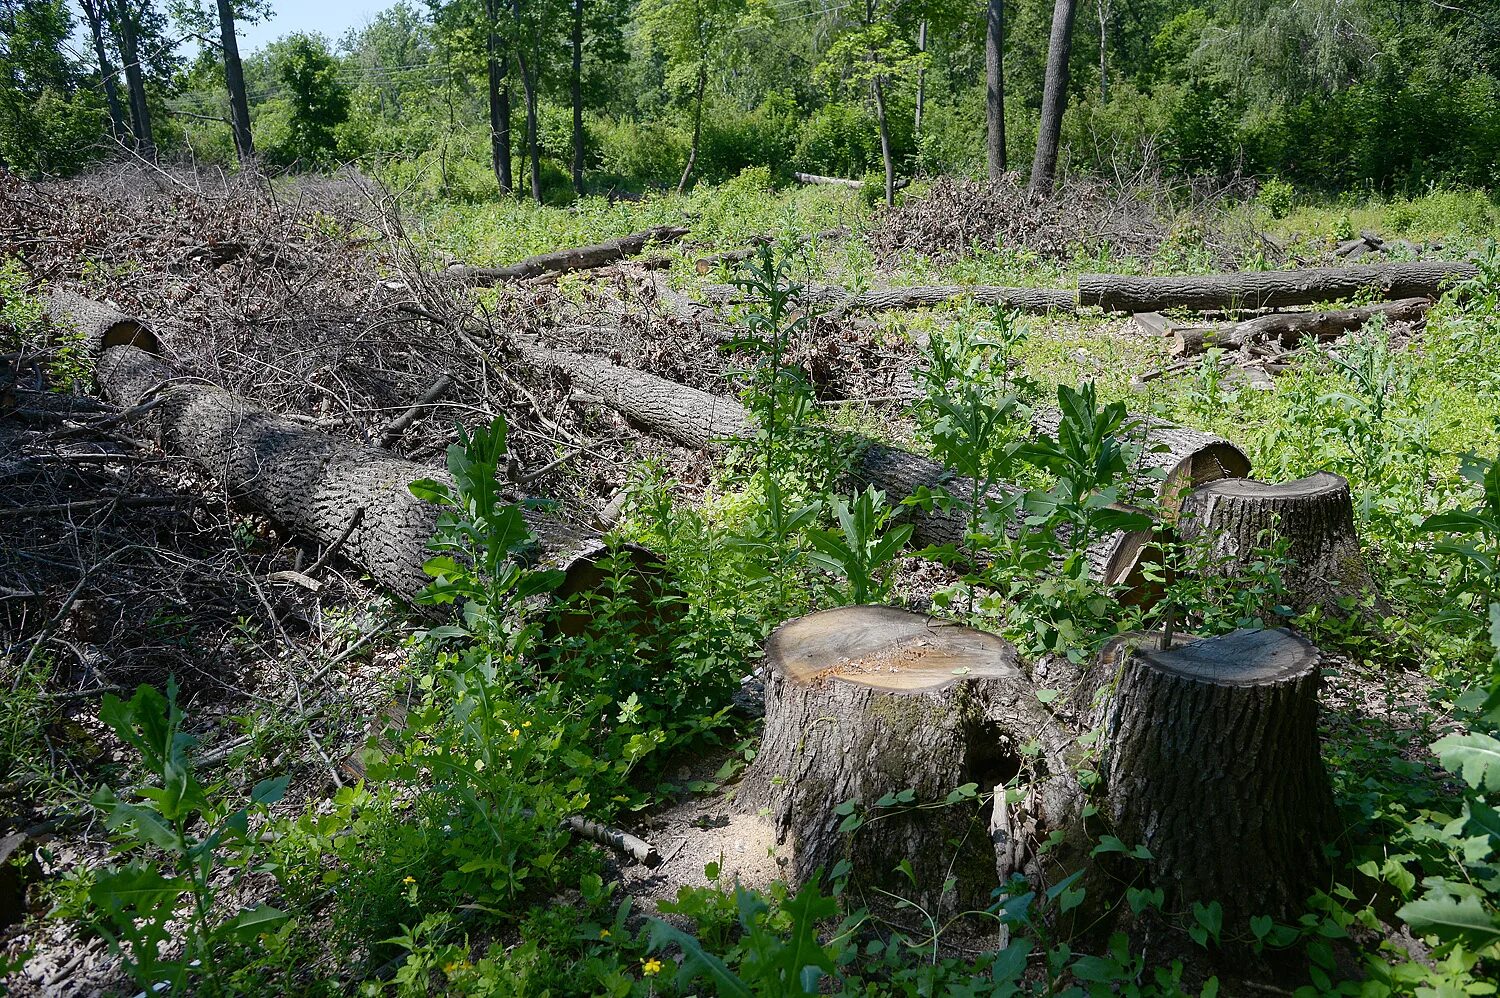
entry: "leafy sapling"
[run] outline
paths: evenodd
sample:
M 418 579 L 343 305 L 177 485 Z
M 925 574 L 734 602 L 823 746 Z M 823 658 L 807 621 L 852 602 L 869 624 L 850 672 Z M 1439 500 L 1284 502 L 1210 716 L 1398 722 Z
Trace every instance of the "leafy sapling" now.
M 912 524 L 897 524 L 887 529 L 892 513 L 886 502 L 886 495 L 872 486 L 849 502 L 840 497 L 832 499 L 832 504 L 839 526 L 837 531 L 811 527 L 806 533 L 811 549 L 806 555 L 810 563 L 826 572 L 844 578 L 844 586 L 830 585 L 826 587 L 832 598 L 842 604 L 860 605 L 879 601 L 888 595 L 890 586 L 889 565 L 912 535 Z

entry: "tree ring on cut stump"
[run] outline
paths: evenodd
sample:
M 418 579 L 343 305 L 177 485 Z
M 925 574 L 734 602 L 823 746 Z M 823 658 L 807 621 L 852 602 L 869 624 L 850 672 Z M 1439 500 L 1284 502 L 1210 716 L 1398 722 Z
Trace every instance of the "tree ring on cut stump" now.
M 999 636 L 891 606 L 854 606 L 819 612 L 784 623 L 767 643 L 765 726 L 760 748 L 741 785 L 737 800 L 751 810 L 767 810 L 790 881 L 804 882 L 848 861 L 850 889 L 862 891 L 866 903 L 879 903 L 884 890 L 946 915 L 987 906 L 999 879 L 996 847 L 989 834 L 990 802 L 980 800 L 1033 764 L 1053 776 L 1054 747 L 1064 742 L 1023 674 L 1014 648 Z M 846 802 L 855 802 L 854 815 L 869 819 L 865 826 L 845 832 Z M 1021 746 L 1041 743 L 1045 763 L 1026 758 Z M 947 804 L 950 792 L 972 782 L 975 792 Z M 915 884 L 896 869 L 907 859 Z M 912 792 L 893 806 L 890 802 L 905 790 Z

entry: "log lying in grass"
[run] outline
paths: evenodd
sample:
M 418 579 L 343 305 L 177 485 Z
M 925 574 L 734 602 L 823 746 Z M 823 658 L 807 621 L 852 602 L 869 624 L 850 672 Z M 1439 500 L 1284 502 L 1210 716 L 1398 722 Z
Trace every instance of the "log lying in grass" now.
M 1035 861 L 1035 853 L 1006 840 L 1002 851 L 974 825 L 991 805 L 982 799 L 1026 767 L 1034 767 L 1045 807 L 1063 826 L 1082 809 L 1082 794 L 1066 755 L 1071 741 L 1037 700 L 1035 688 L 1021 676 L 1015 649 L 995 635 L 891 607 L 855 606 L 820 612 L 785 623 L 772 634 L 766 649 L 765 737 L 736 797 L 747 809 L 768 808 L 793 878 L 801 882 L 847 858 L 853 888 L 881 888 L 914 900 L 934 916 L 987 907 L 993 887 Z M 854 800 L 875 820 L 844 840 L 840 807 Z M 943 805 L 955 786 L 977 783 L 977 793 Z M 896 868 L 903 859 L 911 862 L 915 886 Z
M 1220 901 L 1227 935 L 1251 916 L 1294 917 L 1326 874 L 1322 848 L 1334 829 L 1332 795 L 1319 752 L 1317 728 L 1318 652 L 1308 641 L 1283 630 L 1243 630 L 1164 651 L 1138 649 L 1125 660 L 1103 730 L 1113 733 L 1105 758 L 1106 811 L 1120 840 L 1150 850 L 1145 866 L 1151 885 L 1165 891 L 1167 911 L 1185 910 L 1191 902 Z
M 863 181 L 856 179 L 825 176 L 794 171 L 792 175 L 793 179 L 800 183 L 812 185 L 838 186 L 857 190 L 863 188 Z
M 489 283 L 534 277 L 542 274 L 590 269 L 614 263 L 639 253 L 649 244 L 671 242 L 682 239 L 689 231 L 686 227 L 664 225 L 597 244 L 553 251 L 530 257 L 516 263 L 498 267 L 484 267 L 465 265 L 450 266 L 445 273 L 449 278 L 469 283 Z
M 1285 544 L 1282 574 L 1286 604 L 1299 613 L 1316 608 L 1337 618 L 1348 615 L 1342 604 L 1351 599 L 1358 605 L 1369 601 L 1378 613 L 1388 610 L 1366 565 L 1354 525 L 1351 497 L 1347 480 L 1330 472 L 1319 472 L 1299 480 L 1275 484 L 1240 479 L 1213 482 L 1195 490 L 1184 502 L 1178 531 L 1186 542 L 1202 541 L 1207 547 L 1208 571 L 1232 578 L 1244 576 L 1250 564 L 1261 559 L 1266 549 Z
M 160 346 L 154 333 L 139 321 L 107 305 L 66 290 L 56 289 L 51 292 L 49 299 L 49 313 L 54 322 L 64 327 L 61 332 L 77 336 L 76 341 L 90 359 L 95 359 L 106 350 L 114 346 L 131 345 L 153 353 L 160 352 Z
M 1476 266 L 1459 262 L 1418 262 L 1280 271 L 1252 272 L 1181 277 L 1152 277 L 1125 275 L 1084 275 L 1079 278 L 1078 304 L 1100 307 L 1107 311 L 1139 313 L 1175 308 L 1200 310 L 1269 308 L 1309 304 L 1346 298 L 1362 293 L 1375 293 L 1386 299 L 1437 298 L 1448 285 L 1477 275 Z
M 1173 331 L 1172 355 L 1185 357 L 1197 355 L 1212 347 L 1234 350 L 1266 348 L 1276 352 L 1293 349 L 1308 338 L 1321 342 L 1333 340 L 1362 327 L 1377 317 L 1383 317 L 1388 321 L 1415 322 L 1421 319 L 1434 303 L 1429 298 L 1408 298 L 1380 305 L 1349 309 L 1277 313 L 1218 328 L 1186 328 Z
M 340 544 L 340 554 L 369 573 L 373 579 L 405 598 L 412 598 L 430 581 L 421 568 L 432 554 L 426 546 L 437 526 L 438 508 L 410 494 L 409 483 L 424 477 L 446 482 L 446 472 L 323 433 L 266 411 L 215 386 L 181 376 L 170 363 L 129 342 L 104 349 L 95 368 L 98 385 L 105 400 L 129 409 L 153 394 L 163 399 L 143 417 L 159 432 L 164 448 L 190 458 L 200 469 L 220 482 L 233 500 L 265 514 L 293 533 L 326 546 Z M 566 571 L 565 587 L 595 571 L 607 548 L 596 534 L 548 513 L 529 511 L 527 519 L 538 540 L 538 562 Z M 53 298 L 53 320 L 85 330 L 123 329 L 118 312 L 105 324 L 111 310 L 85 299 Z
M 872 312 L 930 307 L 965 300 L 980 305 L 1001 306 L 1031 313 L 1076 312 L 1077 300 L 1073 292 L 1059 289 L 1026 288 L 980 285 L 944 285 L 899 287 L 876 290 L 854 295 L 840 287 L 813 285 L 804 288 L 800 296 L 802 304 L 821 306 L 845 312 Z M 702 294 L 706 301 L 720 305 L 735 303 L 743 299 L 743 290 L 730 285 L 714 285 L 703 289 Z

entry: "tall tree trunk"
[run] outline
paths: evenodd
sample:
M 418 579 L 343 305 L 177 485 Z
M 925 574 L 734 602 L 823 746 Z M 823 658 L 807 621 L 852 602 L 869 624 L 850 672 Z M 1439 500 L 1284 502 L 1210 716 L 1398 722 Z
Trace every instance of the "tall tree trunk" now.
M 884 170 L 884 184 L 885 202 L 887 206 L 893 206 L 895 189 L 894 162 L 889 133 L 883 84 L 878 75 L 872 82 L 872 86 L 876 108 Z
M 707 81 L 707 61 L 706 56 L 700 60 L 696 91 L 693 135 L 689 155 L 679 182 L 677 193 L 680 195 L 684 193 L 694 166 L 701 138 L 701 128 Z
M 512 6 L 518 41 L 516 52 L 522 83 L 525 108 L 525 140 L 529 164 L 531 193 L 535 201 L 540 204 L 542 196 L 537 128 L 537 105 L 536 82 L 533 75 L 533 68 L 526 55 L 525 34 L 522 18 L 522 0 L 513 0 Z
M 238 49 L 234 23 L 234 12 L 231 0 L 217 0 L 218 13 L 227 87 L 230 101 L 232 128 L 237 155 L 242 167 L 252 164 L 255 153 L 243 71 Z
M 1052 190 L 1058 155 L 1061 127 L 1067 101 L 1071 40 L 1076 11 L 1076 0 L 1055 0 L 1044 86 L 1043 99 L 1037 145 L 1029 188 L 1048 193 Z
M 115 0 L 116 21 L 127 86 L 128 100 L 136 149 L 141 156 L 149 160 L 155 160 L 155 148 L 144 86 L 144 77 L 138 57 L 135 14 L 128 0 Z
M 127 135 L 124 110 L 120 101 L 113 70 L 103 38 L 102 15 L 99 5 L 100 0 L 81 0 L 81 6 L 88 20 L 110 118 L 112 136 L 119 141 Z
M 572 49 L 571 88 L 572 112 L 573 116 L 572 127 L 573 154 L 572 171 L 575 192 L 581 195 L 583 191 L 584 144 L 582 78 L 584 11 L 584 0 L 574 0 L 571 45 Z
M 1101 103 L 1108 102 L 1108 29 L 1111 11 L 1111 0 L 1096 0 L 1100 33 L 1099 52 L 1100 94 Z
M 1004 0 L 988 0 L 987 7 L 985 56 L 986 79 L 987 163 L 988 177 L 992 180 L 998 179 L 1007 169 L 1004 112 L 1004 75 L 1003 62 L 1004 40 Z
M 497 26 L 497 0 L 485 0 L 485 11 L 487 25 L 486 48 L 487 88 L 492 168 L 501 194 L 510 194 L 513 188 L 509 134 L 508 59 L 502 51 Z
M 920 138 L 924 108 L 925 88 L 925 64 L 919 64 L 917 72 L 914 123 L 914 137 Z M 924 19 L 919 23 L 917 47 L 919 53 L 925 54 L 927 45 L 928 22 Z

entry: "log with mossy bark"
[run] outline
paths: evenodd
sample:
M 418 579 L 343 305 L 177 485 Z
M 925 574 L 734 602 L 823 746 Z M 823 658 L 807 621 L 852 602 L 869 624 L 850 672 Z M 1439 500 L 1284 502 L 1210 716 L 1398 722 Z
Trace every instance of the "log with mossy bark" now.
M 1391 300 L 1413 298 L 1435 298 L 1456 282 L 1474 277 L 1479 272 L 1473 264 L 1458 262 L 1419 262 L 1375 265 L 1169 277 L 1097 274 L 1079 277 L 1078 304 L 1099 307 L 1107 311 L 1140 313 L 1172 308 L 1203 310 L 1279 308 L 1339 300 L 1363 294 Z
M 491 283 L 535 277 L 544 274 L 592 269 L 617 263 L 639 253 L 649 244 L 674 242 L 683 238 L 689 231 L 687 227 L 663 225 L 596 244 L 553 251 L 533 256 L 509 265 L 488 267 L 458 264 L 449 267 L 445 273 L 449 278 L 471 284 Z

